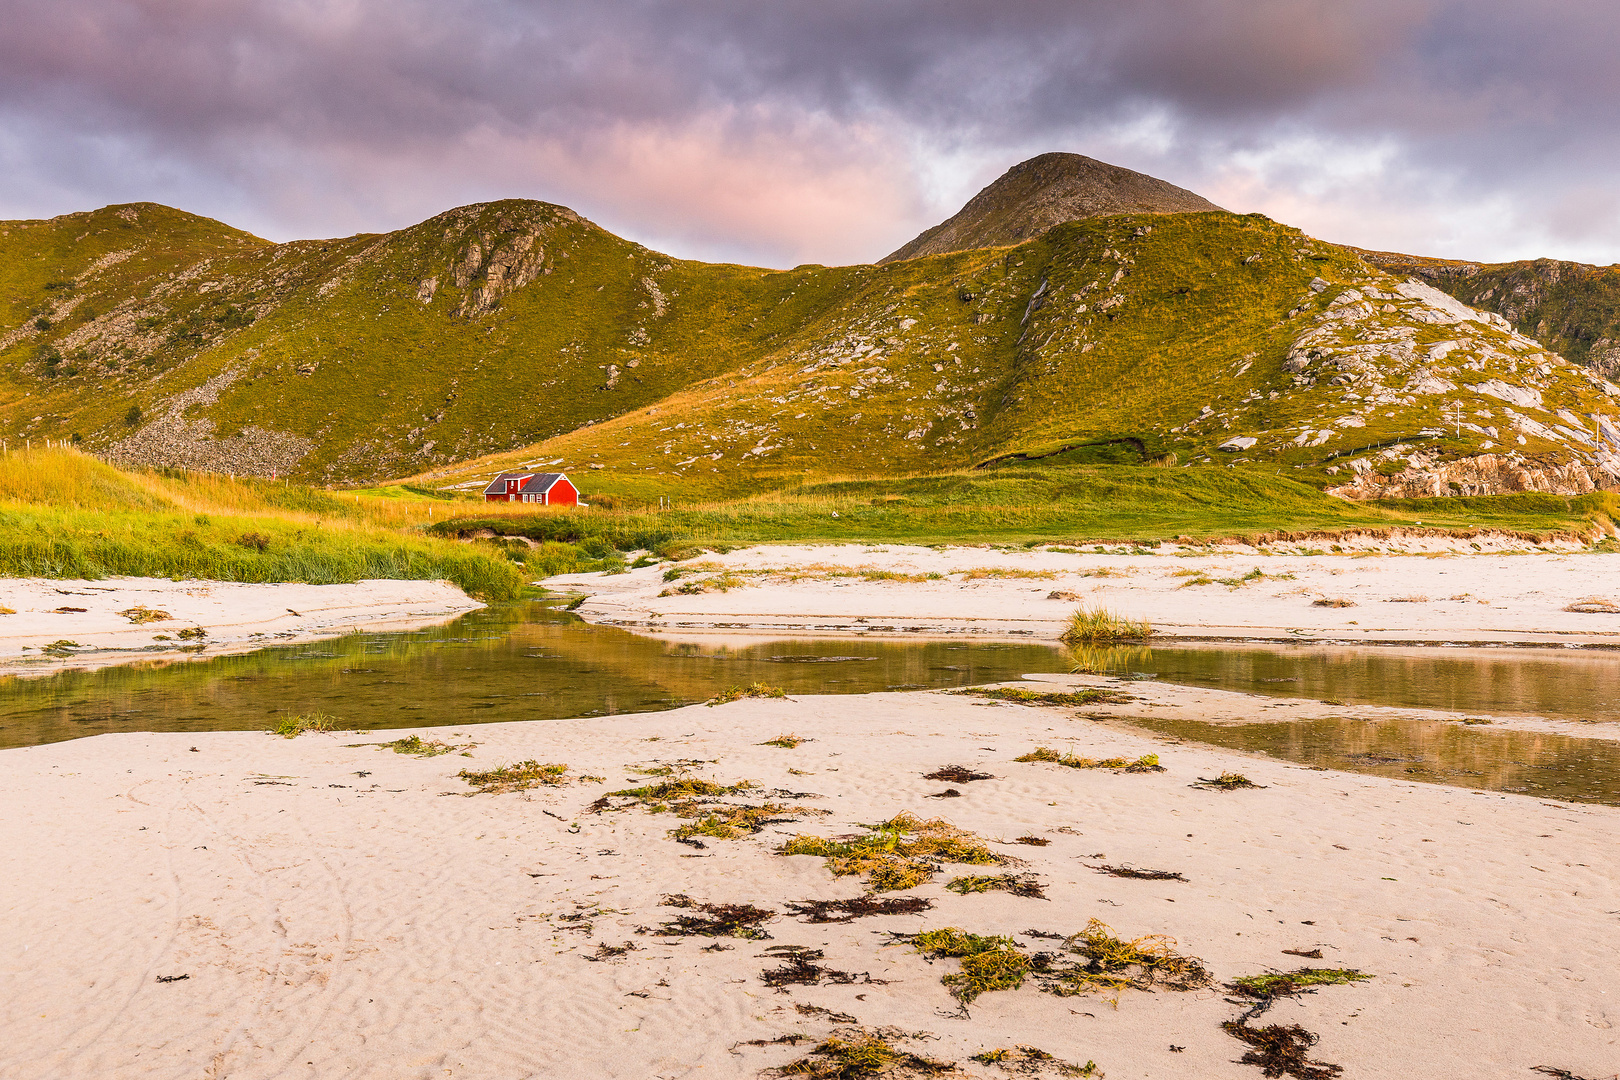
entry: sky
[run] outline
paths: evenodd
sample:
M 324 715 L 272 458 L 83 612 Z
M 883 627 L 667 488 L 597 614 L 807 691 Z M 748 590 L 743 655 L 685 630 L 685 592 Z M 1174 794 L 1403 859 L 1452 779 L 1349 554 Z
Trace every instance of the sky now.
M 1543 256 L 1609 264 L 1620 260 L 1620 6 L 1611 0 L 816 0 L 0 0 L 0 219 L 45 217 L 127 201 L 159 201 L 280 240 L 400 229 L 455 205 L 513 196 L 563 203 L 617 234 L 678 256 L 778 266 L 871 262 L 944 218 L 1013 163 L 1050 150 L 1076 152 L 1161 177 L 1239 213 L 1260 212 L 1334 243 L 1491 262 Z

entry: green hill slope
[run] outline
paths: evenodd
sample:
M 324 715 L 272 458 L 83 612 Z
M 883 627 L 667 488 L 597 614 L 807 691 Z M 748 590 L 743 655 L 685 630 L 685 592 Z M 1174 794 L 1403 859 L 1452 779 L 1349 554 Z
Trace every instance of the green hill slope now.
M 1476 494 L 1518 490 L 1584 491 L 1613 482 L 1605 466 L 1620 433 L 1599 424 L 1615 388 L 1514 333 L 1500 317 L 1470 310 L 1437 290 L 1371 269 L 1351 250 L 1322 244 L 1262 217 L 1219 213 L 1111 217 L 1067 224 L 1016 248 L 965 252 L 842 271 L 842 300 L 766 356 L 690 387 L 655 405 L 520 450 L 425 476 L 431 483 L 472 483 L 494 469 L 543 460 L 583 475 L 588 489 L 636 498 L 673 490 L 701 496 L 733 496 L 778 486 L 795 477 L 918 472 L 1027 460 L 1235 466 L 1281 473 L 1359 497 Z
M 562 207 L 513 200 L 455 210 L 398 233 L 274 245 L 174 211 L 143 205 L 1 227 L 0 419 L 9 438 L 79 438 L 114 460 L 341 482 L 380 478 L 537 440 L 620 414 L 765 353 L 772 341 L 810 321 L 840 283 L 836 273 L 802 275 L 682 262 L 612 236 Z
M 576 473 L 589 498 L 738 497 L 821 479 L 1003 467 L 1010 462 L 1227 466 L 1279 475 L 1356 498 L 1534 490 L 1576 493 L 1617 484 L 1611 385 L 1443 293 L 1265 218 L 1216 211 L 1102 216 L 1060 224 L 1015 247 L 976 247 L 876 265 L 779 271 L 676 260 L 610 234 L 561 206 L 515 200 L 458 208 L 399 232 L 276 245 L 182 212 L 142 203 L 38 222 L 0 222 L 0 440 L 74 439 L 111 461 L 353 485 L 409 475 L 436 486 L 479 485 L 495 467 L 545 462 Z M 996 221 L 1032 220 L 1080 190 L 1064 178 L 996 204 Z

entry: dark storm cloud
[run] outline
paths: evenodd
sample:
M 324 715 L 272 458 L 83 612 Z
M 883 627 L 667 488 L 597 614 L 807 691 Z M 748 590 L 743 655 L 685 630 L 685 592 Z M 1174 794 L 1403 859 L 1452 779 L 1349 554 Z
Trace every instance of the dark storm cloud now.
M 1607 3 L 1512 4 L 1502 0 L 1120 0 L 734 2 L 437 0 L 10 0 L 0 27 L 0 215 L 52 213 L 108 201 L 159 198 L 276 236 L 397 227 L 460 201 L 516 194 L 565 201 L 614 229 L 691 254 L 731 254 L 778 262 L 859 259 L 893 247 L 1023 155 L 1070 149 L 1160 174 L 1238 209 L 1262 209 L 1338 240 L 1433 250 L 1470 244 L 1482 255 L 1540 243 L 1591 256 L 1620 239 L 1611 175 L 1620 138 L 1620 74 L 1610 61 L 1620 18 Z

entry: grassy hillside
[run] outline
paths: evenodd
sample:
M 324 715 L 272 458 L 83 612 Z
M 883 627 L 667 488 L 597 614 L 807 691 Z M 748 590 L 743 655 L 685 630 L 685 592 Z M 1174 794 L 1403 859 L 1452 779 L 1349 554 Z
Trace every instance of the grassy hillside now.
M 399 233 L 273 245 L 207 220 L 144 204 L 0 228 L 0 440 L 72 439 L 109 460 L 344 485 L 407 476 L 430 488 L 474 483 L 496 467 L 547 462 L 579 474 L 588 496 L 733 498 L 828 476 L 936 472 L 1024 457 L 1056 463 L 1219 464 L 1363 491 L 1366 475 L 1411 475 L 1410 489 L 1454 482 L 1444 465 L 1482 453 L 1507 454 L 1501 469 L 1597 465 L 1608 454 L 1592 416 L 1605 412 L 1605 387 L 1510 330 L 1368 267 L 1354 251 L 1322 244 L 1266 218 L 1217 212 L 1106 217 L 1065 224 L 1017 247 L 974 250 L 881 265 L 775 271 L 678 261 L 610 235 L 562 207 L 516 200 L 455 209 Z
M 1067 224 L 1019 247 L 951 254 L 873 267 L 797 271 L 806 285 L 836 275 L 843 293 L 825 312 L 771 353 L 639 410 L 515 451 L 421 474 L 419 483 L 472 483 L 496 469 L 543 460 L 579 475 L 588 495 L 645 500 L 661 493 L 700 498 L 733 497 L 819 476 L 912 473 L 1036 458 L 1050 463 L 1217 464 L 1329 486 L 1374 474 L 1432 476 L 1447 463 L 1490 452 L 1520 463 L 1599 463 L 1608 453 L 1593 416 L 1608 413 L 1606 385 L 1487 316 L 1467 310 L 1435 290 L 1412 286 L 1368 266 L 1356 255 L 1260 217 L 1217 213 L 1108 218 Z
M 204 475 L 119 470 L 71 449 L 0 454 L 0 576 L 92 578 L 121 575 L 244 581 L 295 581 L 322 584 L 381 578 L 453 581 L 472 595 L 491 600 L 512 598 L 522 588 L 522 576 L 501 552 L 423 534 L 430 520 L 419 507 L 333 494 L 293 485 Z

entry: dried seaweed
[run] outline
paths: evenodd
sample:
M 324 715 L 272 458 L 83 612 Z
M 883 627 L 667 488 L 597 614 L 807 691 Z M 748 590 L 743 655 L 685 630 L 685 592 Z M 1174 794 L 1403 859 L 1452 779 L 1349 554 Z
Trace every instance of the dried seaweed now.
M 962 793 L 954 788 L 948 788 L 943 791 L 927 795 L 926 798 L 956 798 L 961 797 Z
M 1048 846 L 1051 840 L 1033 835 L 1026 835 L 1015 838 L 1014 843 L 1041 847 Z
M 1047 762 L 1078 769 L 1108 769 L 1129 773 L 1165 772 L 1156 754 L 1144 755 L 1133 761 L 1120 757 L 1101 759 L 1079 757 L 1070 752 L 1061 755 L 1048 747 L 1037 747 L 1034 751 L 1015 758 L 1015 762 Z
M 1097 689 L 1087 689 L 1071 692 L 1042 692 L 1019 688 L 975 688 L 962 689 L 959 693 L 1025 704 L 1047 706 L 1081 706 L 1095 704 L 1122 704 L 1134 701 L 1134 697 L 1113 691 Z
M 678 916 L 660 925 L 655 932 L 665 935 L 684 936 L 732 937 L 757 940 L 771 937 L 760 925 L 775 918 L 776 912 L 744 904 L 714 904 L 698 902 L 683 893 L 663 896 L 662 905 L 700 913 Z M 640 927 L 638 933 L 654 932 Z
M 982 1064 L 992 1064 L 1005 1071 L 1026 1076 L 1049 1074 L 1066 1077 L 1095 1077 L 1101 1075 L 1094 1061 L 1087 1061 L 1084 1066 L 1062 1061 L 1051 1054 L 1031 1046 L 1019 1045 L 1012 1049 L 998 1048 L 973 1055 L 970 1060 Z
M 1215 778 L 1207 778 L 1199 777 L 1197 782 L 1189 786 L 1199 788 L 1227 791 L 1245 788 L 1262 789 L 1267 785 L 1259 785 L 1251 781 L 1241 773 L 1224 772 Z
M 612 946 L 605 943 L 600 943 L 594 953 L 583 957 L 588 961 L 594 962 L 611 961 L 624 958 L 628 953 L 638 950 L 636 944 L 628 941 L 618 946 Z
M 1271 1025 L 1260 1028 L 1249 1027 L 1242 1019 L 1222 1023 L 1223 1030 L 1252 1047 L 1239 1059 L 1241 1063 L 1261 1066 L 1263 1076 L 1270 1078 L 1288 1076 L 1304 1080 L 1330 1080 L 1341 1075 L 1344 1070 L 1339 1065 L 1308 1059 L 1306 1052 L 1320 1037 L 1298 1025 Z
M 865 972 L 859 974 L 832 969 L 819 963 L 825 956 L 824 951 L 795 945 L 768 947 L 763 957 L 785 961 L 783 966 L 762 971 L 760 977 L 766 985 L 779 989 L 792 985 L 819 985 L 823 983 L 846 985 L 858 983 L 873 984 L 884 984 L 886 980 L 874 980 Z
M 867 895 L 848 900 L 812 900 L 784 904 L 791 915 L 802 917 L 805 922 L 816 924 L 833 923 L 848 923 L 858 918 L 880 915 L 914 914 L 931 909 L 934 903 L 929 899 L 915 896 L 882 898 Z
M 798 1078 L 802 1080 L 856 1080 L 867 1077 L 882 1077 L 886 1080 L 914 1080 L 918 1078 L 957 1074 L 957 1068 L 951 1063 L 924 1057 L 896 1047 L 895 1042 L 904 1036 L 901 1032 L 885 1029 L 848 1028 L 838 1031 L 820 1044 L 805 1057 L 781 1067 L 767 1070 L 768 1075 Z
M 1173 991 L 1190 991 L 1214 985 L 1212 977 L 1199 960 L 1173 952 L 1174 940 L 1163 935 L 1148 935 L 1129 940 L 1121 939 L 1108 926 L 1093 918 L 1084 930 L 1064 940 L 1061 953 L 1037 953 L 1031 967 L 1044 990 L 1063 997 L 1099 990 L 1150 989 L 1158 985 Z
M 1343 985 L 1369 980 L 1372 976 L 1354 969 L 1301 968 L 1290 972 L 1274 972 L 1238 978 L 1227 986 L 1230 991 L 1247 997 L 1269 1001 L 1279 998 L 1314 992 L 1312 988 L 1324 985 Z
M 1128 866 L 1098 865 L 1086 864 L 1089 868 L 1115 877 L 1142 880 L 1173 880 L 1183 882 L 1188 881 L 1181 873 L 1165 871 L 1135 868 Z
M 904 812 L 887 821 L 869 826 L 867 834 L 848 839 L 832 839 L 800 834 L 777 850 L 780 855 L 816 855 L 825 858 L 827 867 L 835 876 L 865 875 L 873 891 L 894 891 L 912 887 L 932 879 L 942 863 L 962 863 L 982 865 L 1004 864 L 1010 860 L 991 851 L 981 839 L 940 819 L 924 820 Z
M 995 779 L 992 774 L 975 771 L 969 767 L 958 765 L 950 765 L 938 769 L 931 773 L 923 775 L 925 779 L 936 780 L 952 783 L 967 783 Z
M 974 875 L 955 878 L 946 885 L 947 890 L 963 895 L 993 891 L 1002 891 L 1021 897 L 1047 899 L 1044 892 L 1046 886 L 1032 875 L 1001 874 L 997 875 Z
M 913 934 L 908 940 L 920 952 L 932 958 L 957 958 L 961 970 L 943 977 L 941 981 L 964 1006 L 986 992 L 1018 989 L 1031 967 L 1031 959 L 1011 938 L 972 934 L 953 927 Z
M 478 790 L 466 794 L 488 793 L 492 794 L 526 790 L 537 785 L 558 786 L 565 782 L 566 764 L 543 764 L 531 759 L 485 771 L 461 770 L 457 775 Z

